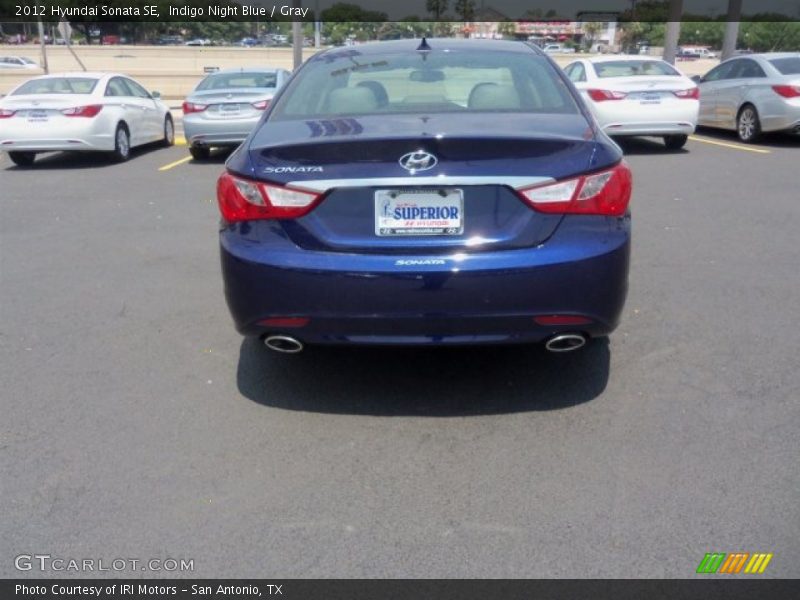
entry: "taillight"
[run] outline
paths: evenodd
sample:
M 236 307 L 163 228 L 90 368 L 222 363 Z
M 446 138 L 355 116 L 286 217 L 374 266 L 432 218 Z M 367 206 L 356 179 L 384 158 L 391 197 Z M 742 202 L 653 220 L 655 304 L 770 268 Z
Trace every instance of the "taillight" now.
M 699 88 L 695 87 L 690 89 L 675 91 L 672 93 L 677 97 L 683 99 L 699 99 L 700 95 Z
M 258 102 L 252 103 L 253 107 L 259 110 L 264 110 L 268 108 L 270 104 L 270 100 L 263 100 Z
M 784 85 L 775 85 L 771 87 L 776 93 L 786 98 L 793 98 L 800 97 L 800 86 Z
M 182 107 L 183 114 L 189 114 L 194 113 L 201 112 L 205 111 L 208 105 L 198 104 L 190 102 L 184 101 Z
M 101 105 L 86 105 L 88 106 L 83 106 L 68 108 L 61 111 L 65 116 L 72 117 L 82 117 L 91 118 L 96 116 L 102 110 L 103 106 Z
M 626 93 L 615 91 L 609 90 L 593 89 L 589 89 L 587 92 L 591 98 L 593 100 L 598 102 L 612 100 L 619 100 L 624 99 L 627 95 Z
M 7 109 L 0 109 L 0 118 L 8 118 L 12 117 L 15 113 L 16 111 L 11 110 Z
M 519 190 L 521 197 L 534 209 L 541 212 L 567 214 L 589 214 L 613 216 L 620 216 L 625 214 L 630 200 L 632 184 L 631 170 L 622 162 L 612 169 L 551 184 Z
M 217 182 L 217 195 L 219 206 L 223 219 L 228 222 L 267 219 L 292 219 L 301 217 L 310 211 L 322 196 L 318 194 L 284 187 L 272 184 L 247 180 L 224 172 Z

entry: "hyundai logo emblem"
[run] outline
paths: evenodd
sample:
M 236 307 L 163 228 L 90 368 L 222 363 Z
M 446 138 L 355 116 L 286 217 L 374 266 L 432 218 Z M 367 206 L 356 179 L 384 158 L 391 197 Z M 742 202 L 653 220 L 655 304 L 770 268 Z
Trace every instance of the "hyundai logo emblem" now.
M 439 160 L 433 155 L 427 152 L 420 150 L 404 154 L 399 160 L 400 167 L 401 166 L 412 173 L 428 170 L 436 166 Z

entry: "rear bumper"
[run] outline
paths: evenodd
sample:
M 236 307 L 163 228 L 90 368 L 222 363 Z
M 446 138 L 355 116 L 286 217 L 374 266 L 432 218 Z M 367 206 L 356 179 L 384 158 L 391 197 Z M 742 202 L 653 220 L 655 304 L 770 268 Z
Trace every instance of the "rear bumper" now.
M 595 102 L 594 110 L 600 126 L 605 133 L 612 136 L 629 135 L 689 135 L 693 133 L 696 127 L 698 118 L 699 104 L 697 100 L 677 100 L 661 105 L 648 106 L 646 110 L 641 110 L 634 104 L 626 102 L 622 103 L 618 106 L 610 102 L 604 102 L 599 108 Z
M 0 139 L 0 151 L 10 152 L 19 151 L 45 152 L 58 151 L 109 151 L 114 149 L 114 140 L 112 135 L 99 134 L 86 137 L 38 139 L 21 137 L 6 139 Z
M 236 146 L 245 140 L 251 131 L 259 123 L 260 116 L 248 119 L 222 120 L 194 119 L 190 117 L 185 117 L 183 123 L 186 140 L 190 145 L 207 146 Z
M 761 130 L 767 132 L 778 131 L 800 132 L 800 102 L 794 103 L 784 102 L 780 110 L 776 110 L 773 114 L 763 114 L 761 117 Z
M 0 121 L 0 151 L 30 151 L 37 152 L 60 151 L 110 151 L 114 149 L 114 126 L 107 124 L 108 115 L 101 112 L 99 116 L 93 119 L 67 119 L 62 117 L 41 123 L 20 118 L 16 118 Z
M 674 123 L 613 123 L 603 127 L 603 131 L 610 136 L 651 136 L 674 135 L 690 135 L 694 133 L 695 127 L 694 123 L 682 122 Z
M 630 242 L 630 218 L 567 217 L 549 241 L 536 248 L 449 255 L 357 254 L 311 251 L 298 248 L 282 234 L 279 222 L 234 225 L 221 231 L 221 259 L 227 301 L 237 329 L 245 335 L 261 336 L 270 333 L 288 334 L 306 343 L 331 344 L 459 344 L 540 342 L 561 331 L 580 331 L 592 337 L 606 335 L 616 327 L 627 295 Z M 591 319 L 591 324 L 578 326 L 542 326 L 534 323 L 533 316 L 555 314 L 581 315 Z M 299 328 L 267 328 L 257 323 L 264 318 L 291 316 L 308 317 L 309 323 Z M 253 226 L 271 228 L 271 235 L 252 232 Z

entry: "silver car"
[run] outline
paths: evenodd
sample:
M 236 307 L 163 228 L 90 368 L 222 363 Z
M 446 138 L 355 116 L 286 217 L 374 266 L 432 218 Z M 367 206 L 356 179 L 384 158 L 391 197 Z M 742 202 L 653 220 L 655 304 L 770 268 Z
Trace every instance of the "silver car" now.
M 754 54 L 732 58 L 723 62 L 703 76 L 694 78 L 700 90 L 699 125 L 736 131 L 740 139 L 745 142 L 755 142 L 762 132 L 782 131 L 800 133 L 800 52 L 788 53 L 776 53 Z
M 40 68 L 38 64 L 30 58 L 19 56 L 0 56 L 0 69 L 26 69 L 31 70 Z
M 256 125 L 276 93 L 290 77 L 290 73 L 284 69 L 264 68 L 243 68 L 216 71 L 202 79 L 183 103 L 184 130 L 192 157 L 198 160 L 208 158 L 211 147 L 238 146 Z

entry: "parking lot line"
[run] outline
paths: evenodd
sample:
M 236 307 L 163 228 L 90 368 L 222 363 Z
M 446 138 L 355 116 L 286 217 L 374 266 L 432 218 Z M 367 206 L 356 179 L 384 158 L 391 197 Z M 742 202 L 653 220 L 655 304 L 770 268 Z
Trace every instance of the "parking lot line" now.
M 187 156 L 183 158 L 163 166 L 158 169 L 160 171 L 166 171 L 185 163 L 191 160 L 192 158 L 191 156 Z
M 187 144 L 187 142 L 184 136 L 176 135 L 174 141 L 175 145 L 182 146 L 188 145 Z
M 724 147 L 761 154 L 770 154 L 772 151 L 761 148 L 754 148 L 738 144 L 718 141 L 692 135 L 688 137 L 690 140 Z

